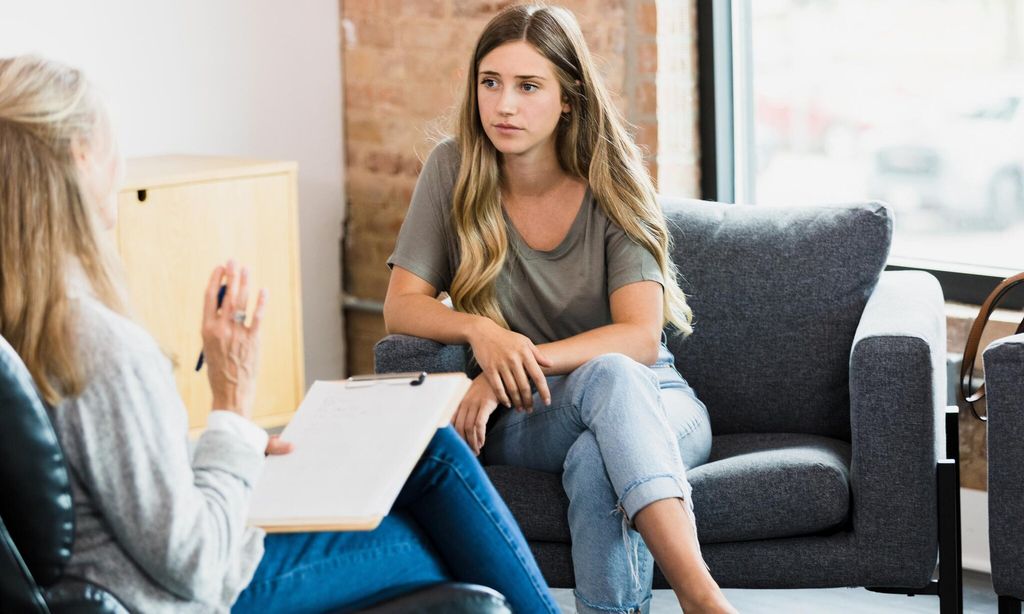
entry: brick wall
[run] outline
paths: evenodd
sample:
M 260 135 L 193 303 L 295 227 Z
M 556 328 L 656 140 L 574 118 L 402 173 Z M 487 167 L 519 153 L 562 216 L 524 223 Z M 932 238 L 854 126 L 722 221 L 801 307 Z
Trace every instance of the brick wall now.
M 440 119 L 460 101 L 464 75 L 477 36 L 494 13 L 513 2 L 477 0 L 341 0 L 347 216 L 344 244 L 344 287 L 346 295 L 370 301 L 345 310 L 349 373 L 372 372 L 372 344 L 385 334 L 382 318 L 372 304 L 384 299 L 388 277 L 385 261 L 392 249 L 423 160 L 431 147 L 431 137 L 447 127 Z M 692 44 L 694 0 L 563 0 L 562 4 L 575 13 L 613 93 L 630 122 L 636 126 L 638 142 L 646 149 L 650 172 L 677 194 L 696 194 L 694 75 Z

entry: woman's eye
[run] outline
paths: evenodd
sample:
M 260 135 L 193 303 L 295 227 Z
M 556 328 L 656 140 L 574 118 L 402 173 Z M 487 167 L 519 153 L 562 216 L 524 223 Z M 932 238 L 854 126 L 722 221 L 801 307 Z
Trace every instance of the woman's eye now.
M 484 78 L 486 79 L 481 80 L 481 85 L 482 85 L 487 88 L 491 88 L 496 86 L 496 82 L 494 79 L 488 78 Z
M 536 91 L 539 87 L 535 84 L 527 82 L 526 82 L 521 85 L 521 86 L 524 91 L 529 92 Z

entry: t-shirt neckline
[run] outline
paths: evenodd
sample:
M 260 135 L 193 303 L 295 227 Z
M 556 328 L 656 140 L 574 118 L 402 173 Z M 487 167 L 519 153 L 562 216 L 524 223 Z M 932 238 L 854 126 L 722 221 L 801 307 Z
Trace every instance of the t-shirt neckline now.
M 591 196 L 591 188 L 587 185 L 577 213 L 566 235 L 558 245 L 550 250 L 538 250 L 529 246 L 519 233 L 503 206 L 501 208 L 502 214 L 511 237 L 520 253 L 535 258 L 555 259 L 562 256 L 572 248 L 582 231 L 582 228 L 591 208 L 589 207 Z

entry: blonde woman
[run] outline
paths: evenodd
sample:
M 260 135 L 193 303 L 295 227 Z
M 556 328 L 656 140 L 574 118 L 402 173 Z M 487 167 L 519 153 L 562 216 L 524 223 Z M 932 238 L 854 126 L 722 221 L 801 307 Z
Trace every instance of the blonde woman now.
M 69 465 L 75 513 L 75 545 L 65 573 L 108 587 L 132 612 L 342 612 L 399 593 L 451 578 L 488 585 L 503 593 L 517 612 L 557 612 L 557 608 L 516 525 L 472 454 L 451 428 L 439 431 L 407 482 L 391 514 L 373 532 L 265 535 L 245 522 L 250 491 L 267 454 L 287 453 L 289 448 L 250 422 L 266 293 L 260 292 L 250 315 L 248 271 L 232 262 L 213 270 L 203 303 L 202 337 L 214 409 L 190 460 L 186 439 L 186 412 L 175 387 L 170 365 L 151 337 L 131 320 L 114 262 L 104 241 L 116 218 L 116 195 L 123 164 L 104 112 L 79 71 L 31 57 L 0 59 L 0 331 L 24 360 L 46 402 Z M 217 295 L 222 282 L 228 288 L 219 309 Z
M 703 562 L 697 541 L 685 469 L 706 462 L 712 441 L 707 411 L 675 369 L 661 332 L 666 324 L 689 334 L 691 317 L 669 256 L 669 235 L 650 179 L 591 58 L 575 18 L 565 8 L 517 5 L 502 12 L 486 26 L 475 47 L 454 139 L 439 144 L 426 161 L 389 265 L 393 267 L 384 310 L 388 331 L 470 346 L 480 370 L 453 423 L 471 447 L 491 462 L 562 473 L 568 498 L 578 612 L 637 612 L 649 607 L 654 555 L 687 613 L 732 611 Z M 434 299 L 441 291 L 451 294 L 454 311 Z

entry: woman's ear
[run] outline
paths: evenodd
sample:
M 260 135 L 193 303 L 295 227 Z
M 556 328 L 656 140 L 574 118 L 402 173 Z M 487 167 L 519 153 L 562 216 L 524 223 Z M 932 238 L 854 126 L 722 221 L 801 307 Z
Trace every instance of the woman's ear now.
M 71 154 L 74 161 L 80 170 L 85 170 L 90 162 L 90 152 L 89 145 L 82 136 L 77 135 L 71 139 L 70 148 Z

